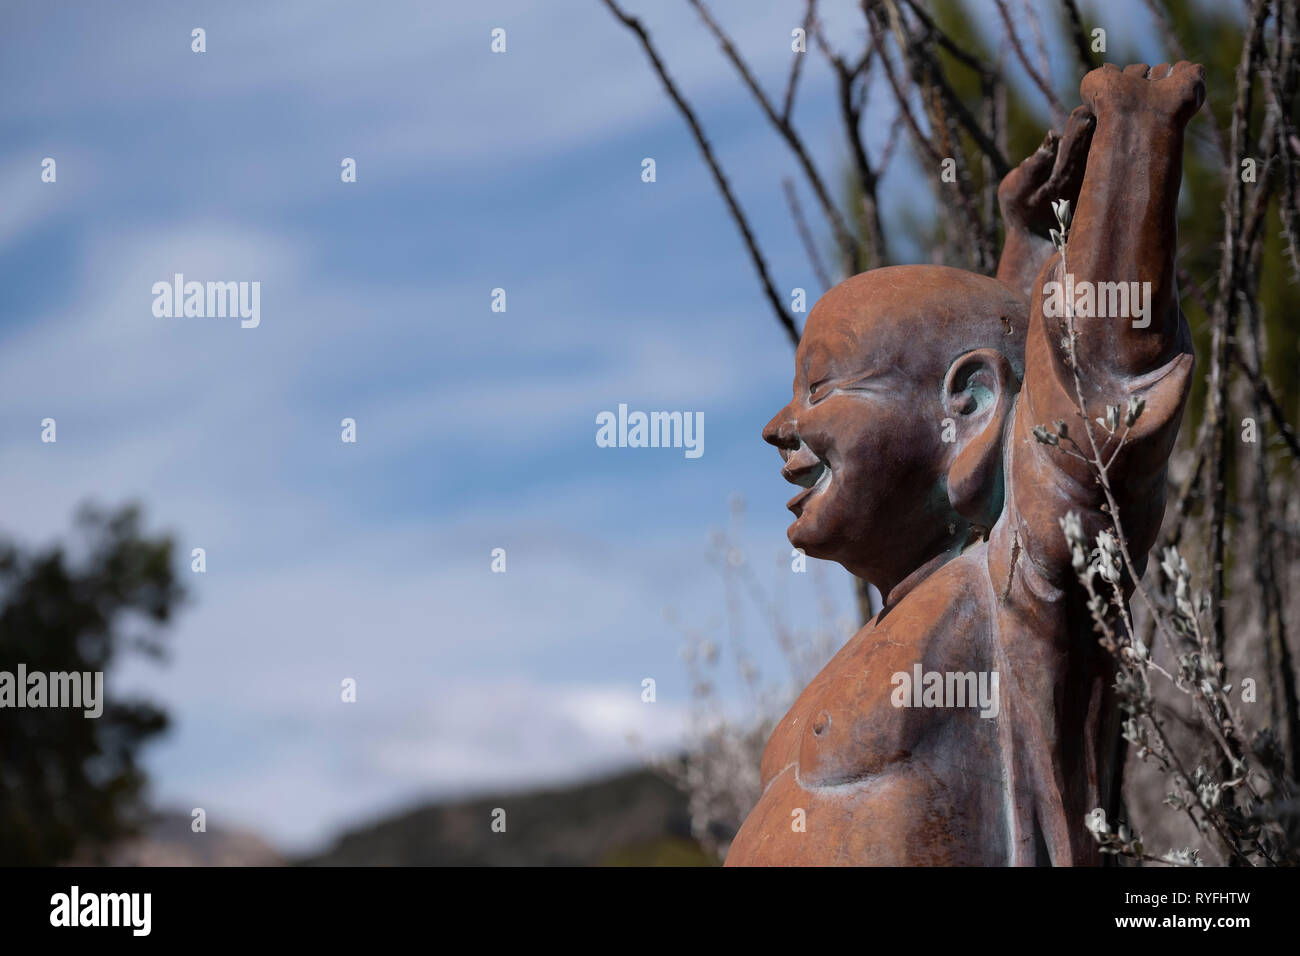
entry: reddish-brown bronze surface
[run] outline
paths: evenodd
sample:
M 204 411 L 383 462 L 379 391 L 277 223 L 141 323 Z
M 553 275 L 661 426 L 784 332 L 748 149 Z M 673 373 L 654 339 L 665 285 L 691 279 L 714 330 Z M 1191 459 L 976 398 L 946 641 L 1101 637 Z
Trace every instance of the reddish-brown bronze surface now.
M 1100 858 L 1083 817 L 1109 802 L 1117 712 L 1108 657 L 1097 643 L 1058 519 L 1074 510 L 1090 540 L 1108 524 L 1101 492 L 1084 463 L 1032 437 L 1031 428 L 1063 419 L 1075 435 L 1084 433 L 1065 350 L 1066 322 L 1045 308 L 1044 284 L 1063 280 L 1061 260 L 1046 237 L 1053 199 L 1077 197 L 1065 256 L 1074 283 L 1150 282 L 1148 324 L 1129 317 L 1077 317 L 1077 356 L 1087 409 L 1094 415 L 1138 395 L 1147 405 L 1109 474 L 1134 556 L 1143 564 L 1162 520 L 1167 462 L 1191 380 L 1194 358 L 1175 288 L 1175 208 L 1181 175 L 1184 128 L 1205 97 L 1201 67 L 1182 64 L 1093 70 L 1081 83 L 1082 103 L 1063 132 L 1006 178 L 1000 191 L 1009 236 L 997 280 L 945 267 L 895 266 L 853 277 L 828 292 L 813 309 L 797 353 L 793 400 L 768 423 L 763 437 L 781 450 L 786 478 L 799 486 L 788 537 L 811 556 L 837 561 L 881 590 L 885 604 L 807 687 L 773 733 L 762 760 L 763 793 L 732 845 L 727 864 L 1096 864 Z M 916 672 L 998 674 L 996 717 L 969 706 L 896 706 L 894 674 Z

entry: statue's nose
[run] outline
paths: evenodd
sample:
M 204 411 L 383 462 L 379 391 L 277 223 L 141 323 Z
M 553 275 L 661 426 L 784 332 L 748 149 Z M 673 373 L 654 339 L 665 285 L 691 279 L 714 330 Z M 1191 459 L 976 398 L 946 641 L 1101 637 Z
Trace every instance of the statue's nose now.
M 791 451 L 797 448 L 800 443 L 797 432 L 796 424 L 787 407 L 777 414 L 765 427 L 763 431 L 763 437 L 766 442 L 786 451 Z

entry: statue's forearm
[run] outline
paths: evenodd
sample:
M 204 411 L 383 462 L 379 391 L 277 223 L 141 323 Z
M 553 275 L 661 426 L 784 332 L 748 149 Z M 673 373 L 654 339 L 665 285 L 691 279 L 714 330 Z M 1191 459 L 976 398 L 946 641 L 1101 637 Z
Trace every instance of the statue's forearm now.
M 1204 97 L 1203 71 L 1186 63 L 1173 68 L 1136 66 L 1123 71 L 1110 67 L 1088 74 L 1081 89 L 1096 121 L 1078 204 L 1073 213 L 1063 265 L 1045 271 L 1038 302 L 1052 340 L 1059 342 L 1066 332 L 1065 308 L 1069 308 L 1077 334 L 1075 346 L 1084 378 L 1096 388 L 1162 367 L 1185 347 L 1176 283 L 1176 210 L 1181 179 L 1185 125 Z
M 1124 531 L 1135 554 L 1145 555 L 1159 529 L 1162 514 L 1164 475 L 1194 366 L 1189 332 L 1179 307 L 1175 277 L 1176 221 L 1185 125 L 1204 99 L 1203 69 L 1183 62 L 1173 68 L 1134 66 L 1122 71 L 1110 66 L 1088 73 L 1080 89 L 1097 120 L 1078 201 L 1070 221 L 1064 257 L 1057 257 L 1039 274 L 1026 350 L 1026 375 L 1017 427 L 1028 450 L 1012 460 L 1012 481 L 1024 488 L 1057 483 L 1056 513 L 1075 509 L 1088 521 L 1103 523 L 1103 499 L 1092 464 L 1032 441 L 1030 429 L 1057 421 L 1069 425 L 1077 442 L 1086 433 L 1098 443 L 1085 449 L 1089 456 L 1107 448 L 1107 476 L 1125 520 Z M 1071 560 L 1055 522 L 1041 510 L 1026 509 L 1021 530 L 1025 550 L 1044 566 L 1067 569 Z M 1139 393 L 1146 409 L 1123 431 L 1124 441 L 1115 449 L 1108 434 L 1091 426 L 1107 406 L 1122 408 Z
M 1104 113 L 1099 117 L 1078 206 L 1071 223 L 1063 271 L 1072 278 L 1073 292 L 1081 362 L 1113 364 L 1115 374 L 1140 374 L 1170 359 L 1177 346 L 1179 315 L 1175 272 L 1177 199 L 1181 180 L 1183 130 L 1153 113 Z M 1126 283 L 1127 290 L 1116 290 L 1114 283 Z M 1085 297 L 1093 296 L 1090 309 Z

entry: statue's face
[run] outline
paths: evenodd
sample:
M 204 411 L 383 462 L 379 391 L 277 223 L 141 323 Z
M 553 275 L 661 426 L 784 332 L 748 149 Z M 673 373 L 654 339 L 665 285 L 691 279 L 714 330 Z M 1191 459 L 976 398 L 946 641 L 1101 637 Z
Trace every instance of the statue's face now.
M 925 323 L 891 321 L 891 314 L 916 308 L 901 287 L 871 290 L 844 284 L 825 295 L 811 312 L 797 355 L 793 399 L 764 427 L 763 438 L 778 448 L 785 463 L 781 474 L 800 489 L 787 505 L 796 518 L 787 531 L 790 543 L 812 556 L 836 561 L 880 587 L 910 572 L 908 561 L 944 533 L 952 516 L 943 481 L 945 457 L 942 441 L 942 377 L 922 351 L 935 345 L 916 333 Z

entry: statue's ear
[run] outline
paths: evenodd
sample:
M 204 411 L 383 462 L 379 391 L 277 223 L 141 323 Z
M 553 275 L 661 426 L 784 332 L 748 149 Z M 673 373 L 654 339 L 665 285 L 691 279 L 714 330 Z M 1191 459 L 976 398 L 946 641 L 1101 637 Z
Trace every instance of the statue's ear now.
M 948 468 L 948 496 L 954 509 L 975 526 L 990 529 L 1001 513 L 1003 493 L 1002 452 L 1004 425 L 1019 388 L 1019 381 L 1006 356 L 994 349 L 983 348 L 964 354 L 952 364 L 945 378 L 943 399 L 945 413 L 951 421 L 953 451 Z

